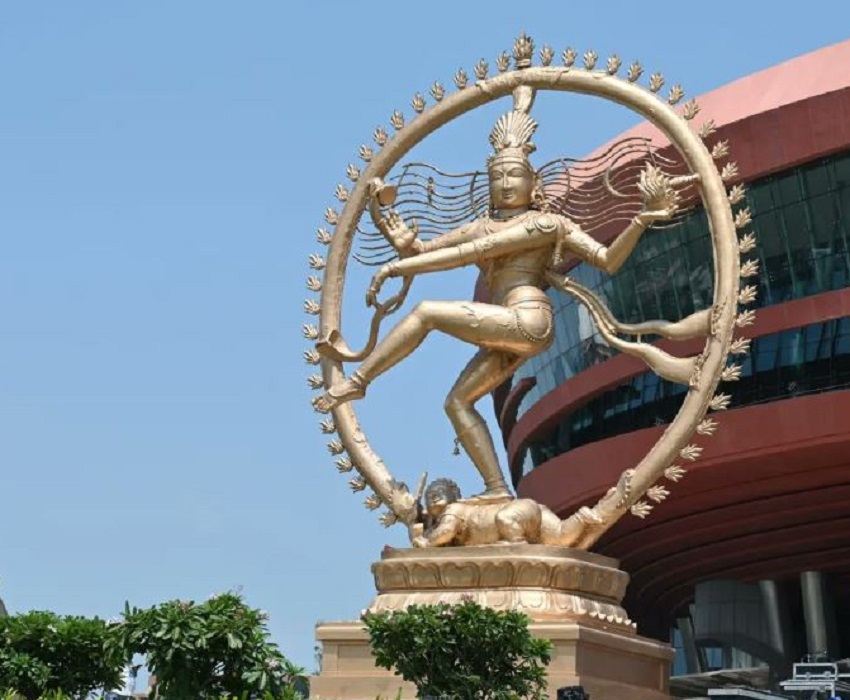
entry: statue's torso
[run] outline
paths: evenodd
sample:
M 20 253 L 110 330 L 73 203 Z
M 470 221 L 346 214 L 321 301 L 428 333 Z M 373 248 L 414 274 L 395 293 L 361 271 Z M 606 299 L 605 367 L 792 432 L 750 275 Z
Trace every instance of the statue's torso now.
M 462 529 L 457 538 L 459 545 L 493 544 L 498 541 L 499 537 L 497 532 L 495 516 L 499 511 L 505 507 L 505 503 L 500 502 L 492 504 L 464 505 L 461 516 L 463 523 Z
M 536 542 L 540 540 L 541 520 L 544 516 L 555 521 L 546 523 L 551 528 L 553 524 L 557 528 L 561 522 L 555 515 L 532 500 L 519 498 L 502 500 L 491 503 L 480 503 L 460 502 L 450 505 L 445 514 L 461 521 L 461 527 L 453 544 L 464 546 L 491 544 L 504 541 L 509 533 L 499 531 L 497 515 L 501 516 L 503 529 L 506 522 L 512 521 L 523 524 L 527 541 Z
M 544 275 L 551 261 L 555 239 L 554 234 L 548 243 L 528 250 L 510 253 L 478 263 L 490 293 L 492 303 L 508 306 L 524 301 L 535 300 L 548 301 L 548 297 L 542 290 L 544 286 Z M 538 220 L 542 217 L 543 224 L 554 224 L 558 221 L 555 216 L 538 212 L 529 212 L 504 222 L 484 217 L 474 222 L 472 236 L 483 237 L 518 226 L 528 229 L 538 228 Z M 540 233 L 554 233 L 550 230 Z

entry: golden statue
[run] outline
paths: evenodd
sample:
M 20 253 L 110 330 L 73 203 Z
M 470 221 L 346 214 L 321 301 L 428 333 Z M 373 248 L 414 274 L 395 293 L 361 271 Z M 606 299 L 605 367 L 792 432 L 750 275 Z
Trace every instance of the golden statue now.
M 477 264 L 488 286 L 491 303 L 439 301 L 423 301 L 396 325 L 349 377 L 332 385 L 316 403 L 321 410 L 328 410 L 342 403 L 363 397 L 369 384 L 415 351 L 433 330 L 445 333 L 480 348 L 449 392 L 444 407 L 460 443 L 483 478 L 486 489 L 479 499 L 501 499 L 510 496 L 487 425 L 473 405 L 509 378 L 523 362 L 549 347 L 553 339 L 553 310 L 545 289 L 548 285 L 547 276 L 569 254 L 612 274 L 621 267 L 650 224 L 673 217 L 679 200 L 666 175 L 650 165 L 641 175 L 640 187 L 644 200 L 643 209 L 607 248 L 582 231 L 579 226 L 564 215 L 552 211 L 540 177 L 529 160 L 536 123 L 521 107 L 501 116 L 489 137 L 495 152 L 487 162 L 490 201 L 488 214 L 424 243 L 394 209 L 383 216 L 377 203 L 389 202 L 393 192 L 378 178 L 369 183 L 373 205 L 369 208 L 376 226 L 403 259 L 383 266 L 373 280 L 367 294 L 367 304 L 377 307 L 377 296 L 386 278 L 407 277 Z
M 685 93 L 674 85 L 665 101 L 656 96 L 665 80 L 653 73 L 648 88 L 640 87 L 641 65 L 632 63 L 625 78 L 618 77 L 621 61 L 613 55 L 599 71 L 595 52 L 587 52 L 581 69 L 571 48 L 563 53 L 563 66 L 552 66 L 554 51 L 544 46 L 540 53 L 542 65 L 533 66 L 533 41 L 523 34 L 513 45 L 513 71 L 507 53 L 498 57 L 499 74 L 489 78 L 484 60 L 476 66 L 474 86 L 462 70 L 454 78 L 459 90 L 450 96 L 438 82 L 430 90 L 435 103 L 429 110 L 422 94 L 413 98 L 415 117 L 408 125 L 400 111 L 392 114 L 393 138 L 380 126 L 373 135 L 379 151 L 365 145 L 359 149 L 367 170 L 350 165 L 346 173 L 356 187 L 337 186 L 336 196 L 345 206 L 341 213 L 330 207 L 324 216 L 335 231 L 319 230 L 319 242 L 330 246 L 330 257 L 310 256 L 312 270 L 325 270 L 324 281 L 311 275 L 307 287 L 322 294 L 320 303 L 308 299 L 304 309 L 320 316 L 320 326 L 305 325 L 304 335 L 317 343 L 305 359 L 323 369 L 307 381 L 324 392 L 313 400 L 316 410 L 333 415 L 322 423 L 323 432 L 339 434 L 328 446 L 341 472 L 359 472 L 349 483 L 354 491 L 373 489 L 365 504 L 370 508 L 389 507 L 383 523 L 405 522 L 416 546 L 521 540 L 587 548 L 626 511 L 644 518 L 669 492 L 658 480 L 677 481 L 685 471 L 676 461 L 697 459 L 702 447 L 689 441 L 694 434 L 712 435 L 717 423 L 705 414 L 728 406 L 729 396 L 714 393 L 719 381 L 740 377 L 740 366 L 726 366 L 727 355 L 747 350 L 747 340 L 733 338 L 734 329 L 752 323 L 753 313 L 737 309 L 755 299 L 755 287 L 740 287 L 740 278 L 757 274 L 757 263 L 738 259 L 756 245 L 751 233 L 738 240 L 735 230 L 751 223 L 748 209 L 734 214 L 730 206 L 743 201 L 743 187 L 725 188 L 738 174 L 731 162 L 720 171 L 714 161 L 729 155 L 725 141 L 705 147 L 715 128 L 709 121 L 696 133 L 689 127 L 699 108 L 692 100 L 679 112 L 675 107 Z M 640 358 L 661 377 L 689 387 L 682 408 L 657 445 L 592 507 L 582 509 L 562 523 L 550 510 L 527 501 L 512 501 L 489 430 L 474 404 L 513 375 L 522 363 L 549 347 L 553 339 L 553 311 L 546 289 L 551 286 L 571 295 L 585 306 L 600 335 L 611 348 Z M 442 332 L 479 348 L 448 394 L 445 407 L 458 441 L 485 481 L 482 495 L 445 504 L 446 484 L 428 491 L 432 500 L 427 509 L 419 502 L 425 490 L 424 476 L 415 494 L 394 478 L 365 438 L 351 406 L 373 381 L 414 352 L 432 331 Z M 714 251 L 715 288 L 713 305 L 677 321 L 651 320 L 634 324 L 620 323 L 595 293 L 563 273 L 565 260 L 572 257 L 614 275 L 648 229 L 672 225 L 694 204 L 702 204 L 708 217 Z M 630 137 L 590 160 L 556 159 L 535 170 L 530 161 L 537 124 L 530 113 L 539 90 L 570 91 L 600 96 L 631 108 L 654 123 L 669 143 Z M 447 174 L 425 164 L 409 163 L 388 183 L 384 180 L 403 155 L 435 129 L 466 112 L 502 96 L 512 96 L 512 108 L 498 119 L 489 137 L 493 150 L 484 173 Z M 489 301 L 422 301 L 379 341 L 381 321 L 401 307 L 416 275 L 478 265 L 489 293 Z M 366 303 L 375 309 L 367 343 L 359 352 L 348 347 L 339 328 L 347 259 L 358 234 L 362 247 L 355 259 L 380 267 L 366 293 Z M 679 357 L 643 338 L 656 335 L 672 341 L 705 338 L 705 347 L 697 356 Z M 401 290 L 382 302 L 379 297 L 386 279 L 401 278 Z M 592 235 L 603 226 L 621 230 L 605 246 Z M 375 230 L 358 224 L 367 209 Z M 356 362 L 360 365 L 346 376 L 343 365 Z

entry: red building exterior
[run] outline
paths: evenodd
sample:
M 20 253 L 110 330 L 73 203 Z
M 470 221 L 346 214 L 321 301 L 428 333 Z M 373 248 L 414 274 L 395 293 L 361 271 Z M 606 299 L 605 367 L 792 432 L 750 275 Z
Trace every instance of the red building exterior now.
M 757 669 L 772 680 L 782 676 L 791 661 L 811 651 L 850 657 L 850 44 L 849 40 L 749 76 L 699 98 L 703 116 L 717 122 L 717 140 L 728 140 L 752 210 L 761 270 L 757 321 L 747 334 L 755 340 L 740 383 L 730 386 L 734 406 L 718 416 L 721 428 L 686 476 L 646 521 L 626 516 L 595 548 L 618 559 L 632 577 L 626 605 L 644 635 L 673 640 L 682 651 L 676 673 L 694 675 L 717 669 Z M 649 450 L 682 401 L 675 387 L 650 376 L 639 361 L 610 351 L 573 301 L 553 291 L 559 336 L 552 348 L 526 365 L 494 397 L 514 483 L 521 495 L 535 498 L 564 516 L 597 499 Z M 602 295 L 619 317 L 629 321 L 681 317 L 710 303 L 712 265 L 706 224 L 698 211 L 673 232 L 649 232 L 623 270 L 611 279 L 579 264 L 570 272 Z M 656 137 L 650 125 L 641 125 L 622 136 Z

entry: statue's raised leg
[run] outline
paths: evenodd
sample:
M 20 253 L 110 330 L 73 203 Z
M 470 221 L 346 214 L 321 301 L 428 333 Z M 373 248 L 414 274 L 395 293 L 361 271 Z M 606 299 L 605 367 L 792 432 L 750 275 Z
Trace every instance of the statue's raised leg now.
M 369 384 L 403 360 L 417 349 L 431 331 L 438 331 L 474 345 L 492 347 L 509 352 L 514 351 L 518 354 L 534 354 L 528 340 L 518 329 L 514 312 L 503 306 L 471 302 L 422 301 L 394 327 L 350 377 L 329 388 L 317 403 L 320 410 L 327 410 L 345 402 L 362 398 Z

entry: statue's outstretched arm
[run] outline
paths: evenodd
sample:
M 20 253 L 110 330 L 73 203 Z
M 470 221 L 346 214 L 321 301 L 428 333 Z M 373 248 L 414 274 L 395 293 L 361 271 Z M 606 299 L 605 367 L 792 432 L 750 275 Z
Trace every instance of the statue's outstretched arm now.
M 415 538 L 412 543 L 415 547 L 435 547 L 450 545 L 461 531 L 462 521 L 459 517 L 450 513 L 445 513 L 440 518 L 437 525 L 423 535 Z
M 457 228 L 447 233 L 441 235 L 428 241 L 416 240 L 415 251 L 418 254 L 426 253 L 454 246 L 470 240 L 475 223 L 470 223 Z
M 655 222 L 672 218 L 678 208 L 679 194 L 674 188 L 675 180 L 653 166 L 648 166 L 641 174 L 638 188 L 643 198 L 643 211 L 632 219 L 628 226 L 618 235 L 610 245 L 605 246 L 580 230 L 577 224 L 562 219 L 562 226 L 566 223 L 566 231 L 561 230 L 553 261 L 557 267 L 565 250 L 612 275 L 620 269 L 634 249 L 646 229 Z
M 423 241 L 418 238 L 418 230 L 415 219 L 410 227 L 395 210 L 391 209 L 384 214 L 381 210 L 381 206 L 387 206 L 395 200 L 395 189 L 385 184 L 382 180 L 376 178 L 370 182 L 370 196 L 369 213 L 376 227 L 390 244 L 398 251 L 401 257 L 416 255 L 453 246 L 468 239 L 468 233 L 475 224 L 466 224 L 429 241 Z
M 554 242 L 554 234 L 558 227 L 553 225 L 550 231 L 528 225 L 519 221 L 516 225 L 499 232 L 471 239 L 455 245 L 409 257 L 384 265 L 374 277 L 367 296 L 367 304 L 373 305 L 384 281 L 391 277 L 407 277 L 419 274 L 454 269 L 502 255 L 546 246 Z
M 558 262 L 563 255 L 561 248 L 581 259 L 603 270 L 609 274 L 614 274 L 626 261 L 643 234 L 651 222 L 647 217 L 647 213 L 642 213 L 634 218 L 629 224 L 614 240 L 608 247 L 600 243 L 584 232 L 575 224 L 571 222 L 569 232 L 565 234 L 559 244 L 559 249 L 556 255 Z

